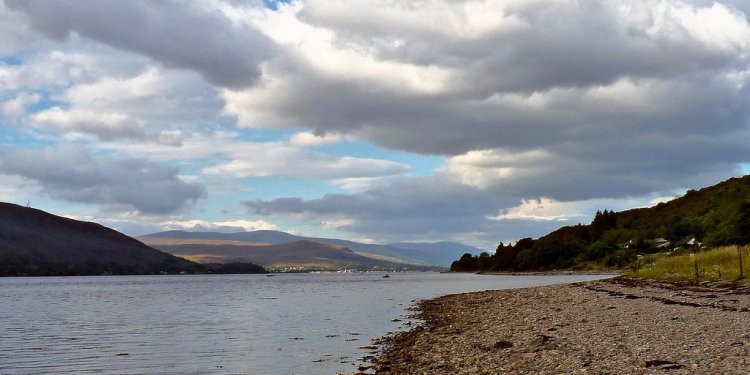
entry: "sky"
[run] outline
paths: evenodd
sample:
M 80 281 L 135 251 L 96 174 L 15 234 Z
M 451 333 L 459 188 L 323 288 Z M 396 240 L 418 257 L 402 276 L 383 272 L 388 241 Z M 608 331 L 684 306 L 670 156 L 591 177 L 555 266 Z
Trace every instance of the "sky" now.
M 539 236 L 562 226 L 589 222 L 596 211 L 645 207 L 750 171 L 750 21 L 750 2 L 739 0 L 545 0 L 459 1 L 451 0 L 167 1 L 39 1 L 5 0 L 0 3 L 0 200 L 30 206 L 73 218 L 94 221 L 134 236 L 172 229 L 230 231 L 267 229 L 369 242 L 454 240 L 492 250 L 499 242 Z

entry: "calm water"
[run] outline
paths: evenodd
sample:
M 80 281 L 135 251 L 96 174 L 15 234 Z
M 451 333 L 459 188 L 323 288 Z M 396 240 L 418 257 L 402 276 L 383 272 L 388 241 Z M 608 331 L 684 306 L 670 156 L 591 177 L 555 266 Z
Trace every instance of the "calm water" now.
M 355 371 L 357 362 L 370 351 L 358 348 L 387 332 L 405 329 L 404 323 L 391 320 L 405 316 L 411 301 L 451 293 L 524 287 L 594 279 L 598 276 L 486 276 L 469 274 L 397 273 L 385 280 L 380 274 L 281 274 L 271 278 L 261 275 L 209 275 L 29 278 L 0 278 L 0 374 L 120 373 L 179 374 L 231 373 L 250 374 L 331 374 Z

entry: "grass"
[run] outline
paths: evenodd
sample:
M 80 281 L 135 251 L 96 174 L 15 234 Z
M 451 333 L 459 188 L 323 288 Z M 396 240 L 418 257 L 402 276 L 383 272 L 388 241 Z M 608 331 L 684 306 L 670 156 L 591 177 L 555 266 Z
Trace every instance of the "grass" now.
M 750 276 L 750 246 L 739 247 L 735 246 L 729 246 L 708 250 L 701 251 L 695 254 L 690 253 L 674 255 L 664 253 L 648 255 L 641 259 L 643 267 L 636 271 L 630 271 L 627 275 L 640 278 L 661 279 L 679 281 L 735 281 L 745 278 L 745 283 Z M 740 277 L 740 253 L 742 258 L 744 278 Z

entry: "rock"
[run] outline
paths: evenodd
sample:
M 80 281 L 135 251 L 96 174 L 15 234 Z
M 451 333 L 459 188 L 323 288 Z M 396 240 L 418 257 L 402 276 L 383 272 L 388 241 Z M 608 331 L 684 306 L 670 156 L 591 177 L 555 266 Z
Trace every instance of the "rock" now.
M 500 340 L 495 343 L 493 347 L 496 349 L 502 349 L 509 348 L 513 347 L 513 343 L 504 340 Z
M 684 367 L 684 366 L 677 363 L 671 361 L 661 360 L 651 360 L 645 362 L 645 368 L 656 368 L 664 370 L 680 369 Z
M 531 342 L 529 349 L 533 352 L 544 350 L 550 350 L 555 348 L 556 346 L 554 343 L 554 337 L 546 335 L 538 335 L 538 337 Z

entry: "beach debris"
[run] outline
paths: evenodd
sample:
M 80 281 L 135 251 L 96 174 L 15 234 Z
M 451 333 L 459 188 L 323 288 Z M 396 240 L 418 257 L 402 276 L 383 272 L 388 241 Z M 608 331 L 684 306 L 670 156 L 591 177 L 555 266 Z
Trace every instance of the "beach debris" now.
M 680 369 L 684 367 L 684 366 L 677 363 L 671 361 L 661 360 L 652 360 L 648 361 L 645 361 L 645 368 L 655 368 L 665 370 Z
M 509 348 L 513 347 L 513 343 L 512 343 L 509 341 L 504 340 L 500 340 L 495 343 L 493 347 L 496 349 L 502 349 Z

